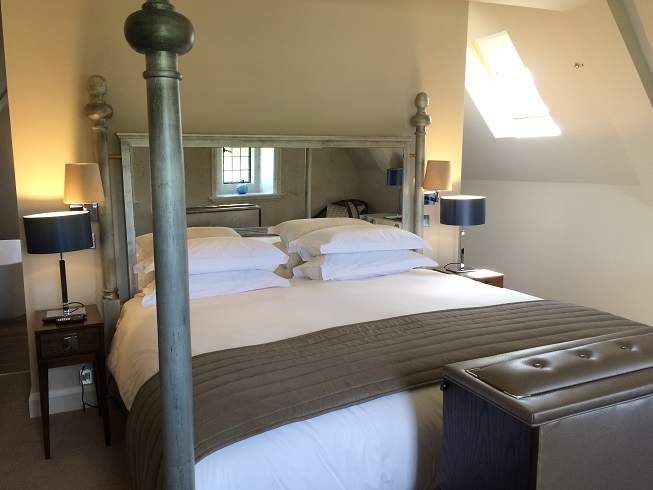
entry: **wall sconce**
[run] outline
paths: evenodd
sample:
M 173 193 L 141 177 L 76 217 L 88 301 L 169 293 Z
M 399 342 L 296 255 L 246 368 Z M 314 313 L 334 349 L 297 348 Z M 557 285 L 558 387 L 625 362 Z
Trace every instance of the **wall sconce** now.
M 422 186 L 424 190 L 424 205 L 434 205 L 438 200 L 440 190 L 452 190 L 451 171 L 451 161 L 429 160 L 427 163 L 425 175 Z
M 60 269 L 62 300 L 62 309 L 48 312 L 48 317 L 43 321 L 52 321 L 58 317 L 71 315 L 68 299 L 64 256 L 63 252 L 75 251 L 91 248 L 93 243 L 89 211 L 69 211 L 67 212 L 56 212 L 28 215 L 23 217 L 27 253 L 34 254 L 41 254 L 60 253 Z
M 467 268 L 464 263 L 464 251 L 463 240 L 465 233 L 465 226 L 485 224 L 486 206 L 486 197 L 482 196 L 460 195 L 456 196 L 443 196 L 440 201 L 440 224 L 460 226 L 460 243 L 459 262 L 445 265 L 445 269 L 450 272 L 457 273 L 469 272 L 476 269 Z
M 98 163 L 66 163 L 65 168 L 64 193 L 63 202 L 70 205 L 71 211 L 89 211 L 91 221 L 98 221 L 97 202 L 104 202 L 104 195 Z
M 391 217 L 396 219 L 402 217 L 402 197 L 401 187 L 403 184 L 403 168 L 388 168 L 386 174 L 386 186 L 400 186 L 399 195 L 399 203 L 397 216 Z

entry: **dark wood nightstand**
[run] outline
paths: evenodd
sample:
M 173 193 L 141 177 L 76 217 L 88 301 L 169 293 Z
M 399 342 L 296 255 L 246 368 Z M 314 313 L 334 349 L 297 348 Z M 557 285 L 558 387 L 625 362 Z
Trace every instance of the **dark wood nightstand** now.
M 473 271 L 461 273 L 457 273 L 446 270 L 444 267 L 436 267 L 432 269 L 447 274 L 454 274 L 497 287 L 503 288 L 504 274 L 485 269 L 477 269 Z
M 87 363 L 93 363 L 96 389 L 100 414 L 103 419 L 104 432 L 106 445 L 110 445 L 110 433 L 105 361 L 104 332 L 104 327 L 102 319 L 96 305 L 86 305 L 86 319 L 82 322 L 74 323 L 61 326 L 51 323 L 42 323 L 42 318 L 46 316 L 46 311 L 36 311 L 34 323 L 34 329 L 38 369 L 40 402 L 45 458 L 50 459 L 49 402 L 48 370 L 52 368 Z

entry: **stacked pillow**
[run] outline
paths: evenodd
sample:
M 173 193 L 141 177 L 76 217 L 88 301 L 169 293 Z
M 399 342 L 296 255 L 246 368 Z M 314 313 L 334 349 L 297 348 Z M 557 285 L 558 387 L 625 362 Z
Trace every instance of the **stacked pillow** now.
M 346 217 L 335 217 L 333 218 L 313 218 L 289 220 L 269 228 L 269 233 L 274 234 L 279 236 L 280 241 L 275 244 L 279 249 L 288 254 L 289 258 L 287 262 L 279 267 L 276 272 L 280 275 L 287 278 L 293 277 L 293 269 L 304 262 L 295 249 L 289 249 L 289 244 L 300 237 L 317 230 L 339 226 L 354 226 L 358 225 L 369 226 L 373 226 L 371 223 L 358 219 Z
M 188 239 L 189 290 L 191 299 L 242 292 L 272 287 L 289 287 L 289 281 L 273 272 L 279 265 L 285 263 L 288 258 L 286 254 L 271 244 L 254 238 L 245 238 L 238 236 L 213 236 Z M 134 272 L 147 274 L 153 272 L 156 266 L 153 255 L 138 262 L 134 267 Z M 142 303 L 145 307 L 156 303 L 156 289 L 155 280 L 143 288 L 144 297 Z
M 234 229 L 227 227 L 191 227 L 187 229 L 187 238 L 216 237 L 241 237 Z M 153 233 L 143 234 L 135 238 L 136 260 L 137 263 L 154 256 L 153 239 Z M 139 290 L 141 290 L 154 280 L 154 272 L 145 273 L 140 272 L 137 277 Z
M 349 280 L 403 272 L 419 267 L 437 267 L 437 262 L 413 250 L 417 249 L 430 248 L 427 242 L 413 233 L 392 226 L 374 225 L 363 221 L 349 219 L 344 223 L 336 223 L 332 221 L 322 226 L 320 222 L 330 219 L 317 219 L 313 220 L 294 220 L 302 223 L 286 222 L 276 226 L 281 240 L 281 245 L 295 263 L 293 270 L 293 277 L 305 277 L 316 280 Z

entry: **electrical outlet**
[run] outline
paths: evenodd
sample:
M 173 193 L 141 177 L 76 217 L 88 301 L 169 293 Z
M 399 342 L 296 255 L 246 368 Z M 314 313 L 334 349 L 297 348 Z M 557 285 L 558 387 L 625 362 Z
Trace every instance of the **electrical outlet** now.
M 423 215 L 423 227 L 429 227 L 430 225 L 430 215 Z
M 85 385 L 94 383 L 93 382 L 93 372 L 91 368 L 84 368 L 80 370 L 80 384 Z

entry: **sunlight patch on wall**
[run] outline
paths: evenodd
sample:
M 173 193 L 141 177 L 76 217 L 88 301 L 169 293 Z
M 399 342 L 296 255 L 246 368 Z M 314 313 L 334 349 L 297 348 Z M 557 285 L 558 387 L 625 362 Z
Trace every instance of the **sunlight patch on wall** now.
M 467 49 L 465 87 L 489 127 L 495 138 L 513 138 L 556 136 L 561 134 L 561 130 L 553 120 L 536 87 L 531 73 L 524 65 L 507 33 L 502 32 L 470 42 Z

